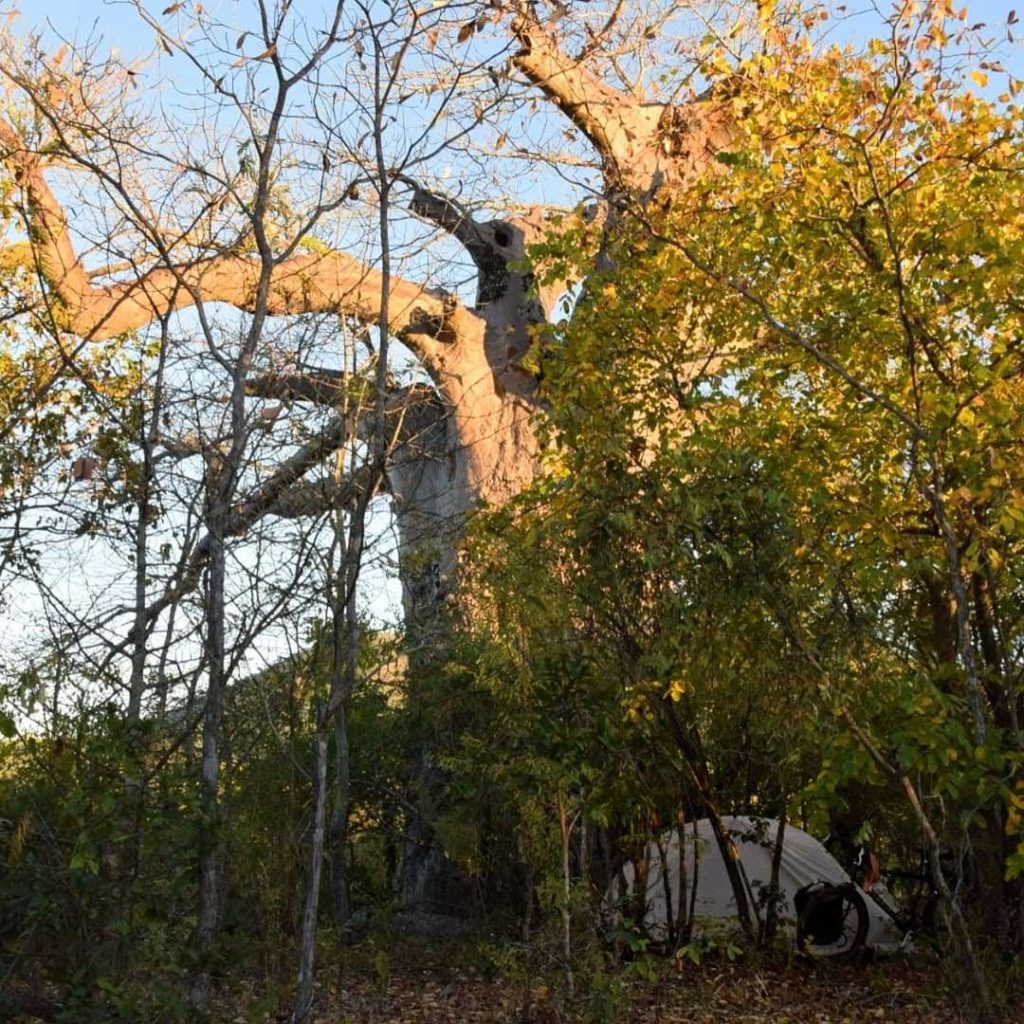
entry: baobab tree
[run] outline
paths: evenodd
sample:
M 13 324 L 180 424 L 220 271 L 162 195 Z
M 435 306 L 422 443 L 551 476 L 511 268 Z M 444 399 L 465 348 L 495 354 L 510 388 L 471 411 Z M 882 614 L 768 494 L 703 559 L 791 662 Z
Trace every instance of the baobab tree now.
M 500 505 L 534 478 L 538 459 L 537 417 L 544 414 L 536 374 L 523 366 L 539 327 L 552 315 L 558 287 L 536 288 L 527 267 L 527 250 L 553 230 L 545 205 L 499 219 L 476 220 L 464 204 L 422 186 L 402 167 L 381 184 L 388 196 L 410 194 L 410 210 L 460 244 L 476 267 L 476 296 L 472 305 L 444 290 L 398 276 L 338 250 L 261 258 L 258 254 L 223 252 L 180 263 L 169 246 L 111 283 L 100 283 L 75 249 L 65 210 L 47 181 L 47 164 L 69 160 L 90 169 L 82 154 L 60 153 L 69 133 L 41 87 L 24 77 L 15 81 L 59 139 L 49 152 L 35 151 L 5 119 L 0 134 L 6 162 L 22 191 L 29 228 L 29 243 L 7 251 L 8 265 L 17 258 L 36 270 L 59 310 L 62 330 L 85 342 L 97 343 L 143 327 L 172 311 L 223 303 L 251 313 L 262 301 L 269 317 L 329 312 L 366 325 L 383 326 L 411 352 L 430 382 L 388 387 L 385 407 L 394 430 L 381 485 L 393 495 L 408 615 L 415 617 L 420 598 L 431 600 L 454 568 L 456 541 L 470 511 L 481 504 Z M 606 194 L 653 197 L 681 189 L 710 166 L 728 138 L 728 103 L 711 92 L 667 103 L 646 102 L 635 94 L 613 88 L 591 67 L 601 40 L 595 39 L 589 57 L 577 59 L 561 47 L 558 28 L 545 26 L 541 10 L 527 5 L 500 13 L 516 45 L 510 71 L 525 78 L 587 138 L 599 157 Z M 313 513 L 326 501 L 322 488 L 315 495 L 304 476 L 330 454 L 341 435 L 335 427 L 296 454 L 231 510 L 228 533 L 241 533 L 260 517 L 300 506 Z M 245 383 L 250 395 L 332 405 L 339 399 L 334 373 L 310 371 L 252 375 Z M 267 50 L 278 41 L 268 27 Z M 378 324 L 384 302 L 388 323 Z
M 569 24 L 530 4 L 422 12 L 359 6 L 349 18 L 340 4 L 311 46 L 300 41 L 286 4 L 273 10 L 261 3 L 259 27 L 251 33 L 258 56 L 228 61 L 210 18 L 195 4 L 199 40 L 171 32 L 167 22 L 188 13 L 174 4 L 159 19 L 138 6 L 164 51 L 189 64 L 199 81 L 200 110 L 212 123 L 198 153 L 184 140 L 162 156 L 186 213 L 168 212 L 143 171 L 151 162 L 143 115 L 127 113 L 138 92 L 139 69 L 93 60 L 89 51 L 8 53 L 8 94 L 24 114 L 0 118 L 0 149 L 23 201 L 27 240 L 5 250 L 5 263 L 35 272 L 54 329 L 77 345 L 98 345 L 190 310 L 197 336 L 226 372 L 230 426 L 222 444 L 192 447 L 206 467 L 206 530 L 161 593 L 138 603 L 126 645 L 138 656 L 159 617 L 204 581 L 208 683 L 205 699 L 203 790 L 208 820 L 215 818 L 225 672 L 224 589 L 227 543 L 266 517 L 312 515 L 348 506 L 360 521 L 375 494 L 389 492 L 395 519 L 407 630 L 415 646 L 435 637 L 441 598 L 456 587 L 458 537 L 475 507 L 501 505 L 528 485 L 538 471 L 544 405 L 529 357 L 561 294 L 559 284 L 538 288 L 528 262 L 529 249 L 552 232 L 551 210 L 543 204 L 485 221 L 474 216 L 465 198 L 444 194 L 420 181 L 423 143 L 386 149 L 388 116 L 409 95 L 396 96 L 414 48 L 430 56 L 444 30 L 462 46 L 493 21 L 500 35 L 496 51 L 443 68 L 432 88 L 442 96 L 428 123 L 485 79 L 497 107 L 512 82 L 529 87 L 590 142 L 599 162 L 602 195 L 590 196 L 606 230 L 612 230 L 625 197 L 660 202 L 704 173 L 729 137 L 729 101 L 712 91 L 649 103 L 638 87 L 614 89 L 600 70 L 603 44 L 621 37 L 620 17 L 641 37 L 654 21 L 616 8 L 590 31 L 583 57 L 571 56 Z M 332 315 L 380 340 L 362 380 L 374 397 L 351 402 L 352 377 L 329 367 L 260 368 L 261 338 L 269 318 Z M 476 274 L 474 299 L 395 273 L 388 228 L 390 209 L 399 202 L 466 253 Z M 256 399 L 322 406 L 332 411 L 320 430 L 247 490 L 242 487 L 247 402 Z M 115 267 L 93 267 L 76 245 L 73 226 L 51 178 L 68 170 L 108 197 L 128 226 L 133 241 Z M 356 198 L 360 188 L 374 195 L 375 259 L 306 240 L 322 220 Z M 341 115 L 329 119 L 320 105 L 339 45 L 348 40 L 364 90 L 343 78 L 339 89 L 366 129 L 357 143 Z M 425 823 L 414 816 L 403 885 L 408 895 L 429 887 L 440 858 Z M 200 948 L 210 944 L 219 906 L 216 842 L 210 836 L 201 842 Z M 357 435 L 372 454 L 359 470 L 341 479 L 324 468 Z M 225 348 L 211 320 L 225 306 L 243 313 L 241 341 Z M 412 355 L 421 372 L 405 383 L 392 374 L 386 343 L 391 337 Z M 284 143 L 303 101 L 310 105 L 312 132 L 289 150 Z M 234 119 L 236 162 L 229 167 L 220 124 L 226 112 Z M 448 134 L 455 139 L 478 128 L 486 112 L 475 100 L 472 115 Z M 359 552 L 350 552 L 347 607 L 351 621 Z M 179 439 L 153 436 L 169 450 L 189 450 Z M 202 1005 L 208 980 L 201 974 L 194 997 Z M 352 689 L 339 670 L 335 694 Z M 280 209 L 286 229 L 273 232 Z
M 348 505 L 364 516 L 370 498 L 384 490 L 392 496 L 408 632 L 415 642 L 433 634 L 442 595 L 456 587 L 458 538 L 475 507 L 501 505 L 528 485 L 538 471 L 544 405 L 529 355 L 555 311 L 560 285 L 536 287 L 528 251 L 552 232 L 551 210 L 542 204 L 489 220 L 475 218 L 464 198 L 442 194 L 419 181 L 417 145 L 386 151 L 387 117 L 413 45 L 430 54 L 445 27 L 462 45 L 492 20 L 504 35 L 495 56 L 445 68 L 438 89 L 449 104 L 484 74 L 500 103 L 508 82 L 526 83 L 592 145 L 600 165 L 601 195 L 591 197 L 606 232 L 613 230 L 623 204 L 665 202 L 709 168 L 729 138 L 729 98 L 713 89 L 656 103 L 643 95 L 640 84 L 615 89 L 600 71 L 602 45 L 618 35 L 623 4 L 590 31 L 582 56 L 573 56 L 567 23 L 529 4 L 437 14 L 360 7 L 348 25 L 341 4 L 311 47 L 298 43 L 287 5 L 273 10 L 259 4 L 258 55 L 219 66 L 208 57 L 220 30 L 195 9 L 207 48 L 168 31 L 165 18 L 182 16 L 181 5 L 171 5 L 160 20 L 139 9 L 165 50 L 192 64 L 211 120 L 205 151 L 183 146 L 169 162 L 191 185 L 170 217 L 139 172 L 150 160 L 142 120 L 127 113 L 139 72 L 66 55 L 10 54 L 7 91 L 31 116 L 0 121 L 2 156 L 22 195 L 28 241 L 6 250 L 6 263 L 36 271 L 55 329 L 83 345 L 101 344 L 188 310 L 198 322 L 197 334 L 225 371 L 231 422 L 223 444 L 197 449 L 205 464 L 207 530 L 162 594 L 136 608 L 131 648 L 165 611 L 204 581 L 207 665 L 203 766 L 204 820 L 215 820 L 225 677 L 224 589 L 227 542 L 265 517 L 313 514 Z M 267 320 L 319 314 L 372 329 L 380 340 L 366 378 L 373 400 L 348 402 L 352 381 L 336 369 L 295 366 L 263 373 L 257 361 Z M 464 250 L 476 272 L 474 300 L 394 272 L 388 227 L 389 209 L 407 197 L 411 212 Z M 325 406 L 334 411 L 321 430 L 247 491 L 241 489 L 246 400 L 255 398 Z M 67 210 L 49 179 L 54 164 L 90 179 L 128 221 L 135 243 L 117 267 L 92 268 L 77 247 Z M 377 258 L 372 261 L 306 239 L 319 222 L 353 197 L 363 187 L 375 195 Z M 368 53 L 363 94 L 345 80 L 339 87 L 367 128 L 357 143 L 340 118 L 326 121 L 318 105 L 336 49 L 346 37 L 360 65 Z M 209 946 L 220 913 L 216 837 L 200 841 L 200 951 Z M 414 815 L 403 887 L 408 894 L 430 888 L 439 856 Z M 312 161 L 308 138 L 287 157 L 281 151 L 301 101 L 312 105 L 320 152 Z M 360 471 L 339 480 L 321 468 L 358 435 L 373 454 Z M 224 348 L 211 326 L 212 311 L 226 306 L 245 314 L 239 342 Z M 399 341 L 423 371 L 411 382 L 395 382 L 387 356 L 387 339 Z M 236 120 L 238 165 L 227 166 L 220 125 L 226 110 Z M 472 116 L 453 136 L 475 129 L 485 115 L 476 100 Z M 209 977 L 201 971 L 193 996 L 203 1005 Z M 627 12 L 632 29 L 650 29 L 652 21 Z M 340 698 L 352 688 L 339 673 L 335 692 Z M 284 209 L 285 231 L 274 234 L 275 214 Z M 343 152 L 346 179 L 335 165 Z
M 380 491 L 392 496 L 408 625 L 414 637 L 433 621 L 440 595 L 456 584 L 458 539 L 475 507 L 501 505 L 526 487 L 539 471 L 545 412 L 535 351 L 555 313 L 559 284 L 538 287 L 529 265 L 531 247 L 560 229 L 544 204 L 485 220 L 461 191 L 445 194 L 421 171 L 438 146 L 387 144 L 390 111 L 417 93 L 398 91 L 403 65 L 415 80 L 421 69 L 406 61 L 415 46 L 426 61 L 442 32 L 458 46 L 497 36 L 499 44 L 485 59 L 453 61 L 422 93 L 454 102 L 478 94 L 473 113 L 442 140 L 447 147 L 477 131 L 509 82 L 524 85 L 592 149 L 600 169 L 591 198 L 597 234 L 613 235 L 626 217 L 647 227 L 720 164 L 724 169 L 750 94 L 729 69 L 739 65 L 731 31 L 721 35 L 718 59 L 691 67 L 702 91 L 683 82 L 667 101 L 657 96 L 642 59 L 618 49 L 622 21 L 631 21 L 645 45 L 667 13 L 638 18 L 620 2 L 607 13 L 569 12 L 561 5 L 439 5 L 430 13 L 363 6 L 343 30 L 340 12 L 312 43 L 287 32 L 289 4 L 271 10 L 260 3 L 260 26 L 238 37 L 238 49 L 253 35 L 259 54 L 217 69 L 156 17 L 145 16 L 166 51 L 194 64 L 206 94 L 237 116 L 238 167 L 213 159 L 228 150 L 215 117 L 208 162 L 183 154 L 179 172 L 195 184 L 191 220 L 170 230 L 148 214 L 146 180 L 127 181 L 121 161 L 147 150 L 121 126 L 115 133 L 73 69 L 6 61 L 6 75 L 32 116 L 5 120 L 0 130 L 3 158 L 23 197 L 29 241 L 5 252 L 5 263 L 37 271 L 57 329 L 80 344 L 96 344 L 192 309 L 209 341 L 206 319 L 212 308 L 241 310 L 244 340 L 230 358 L 232 427 L 226 451 L 207 453 L 209 529 L 165 594 L 148 604 L 134 635 L 207 574 L 211 624 L 217 617 L 213 599 L 224 573 L 224 542 L 262 519 L 362 506 Z M 352 377 L 302 363 L 267 370 L 256 358 L 266 320 L 321 314 L 367 330 L 368 369 L 359 379 L 372 398 L 351 404 Z M 959 661 L 973 709 L 976 744 L 986 744 L 987 714 L 973 647 L 971 616 L 987 612 L 982 594 L 973 613 L 960 560 L 961 544 L 946 510 L 940 460 L 932 453 L 933 477 L 918 476 L 919 491 L 946 546 L 938 590 L 956 634 L 943 661 Z M 133 225 L 137 243 L 121 265 L 92 270 L 76 243 L 50 164 L 71 165 L 113 196 Z M 893 417 L 918 453 L 925 427 L 806 339 L 804 323 L 783 323 L 741 277 L 724 275 L 675 238 L 656 237 L 658 245 L 675 246 L 711 285 L 756 309 L 773 342 L 814 361 L 865 401 Z M 238 485 L 243 410 L 254 399 L 323 406 L 333 411 L 325 426 L 247 491 Z M 466 255 L 475 270 L 474 298 L 395 269 L 388 211 L 400 202 Z M 315 224 L 362 190 L 373 194 L 376 238 L 369 255 L 307 238 Z M 346 41 L 370 88 L 364 105 L 344 75 L 339 88 L 363 120 L 355 142 L 341 120 L 324 121 L 322 100 L 333 49 Z M 302 82 L 321 145 L 302 139 L 290 165 L 275 157 L 284 133 L 299 123 L 286 101 Z M 873 272 L 885 267 L 863 225 L 867 209 L 886 209 L 879 196 L 871 204 L 839 205 L 839 219 Z M 361 471 L 318 481 L 317 469 L 357 436 L 372 454 Z M 715 360 L 714 343 L 727 348 L 749 339 L 702 339 L 697 333 L 682 350 L 698 372 Z M 417 364 L 412 379 L 391 374 L 388 339 L 397 340 Z M 927 19 L 948 17 L 945 2 L 919 18 L 911 35 L 928 49 Z M 750 3 L 755 31 L 772 21 L 777 3 Z M 894 16 L 894 47 L 908 53 L 898 26 L 918 17 L 907 3 Z M 744 158 L 755 164 L 768 131 L 748 133 Z M 904 315 L 912 362 L 918 357 L 919 326 Z M 908 777 L 904 784 L 924 827 L 931 827 Z M 128 96 L 138 72 L 109 77 Z M 612 246 L 597 245 L 594 265 L 606 270 Z M 863 92 L 871 103 L 887 90 L 872 83 Z M 288 228 L 279 237 L 269 230 L 279 213 Z M 171 4 L 162 17 L 179 17 L 185 4 Z M 673 318 L 672 337 L 688 328 Z M 878 767 L 899 774 L 882 755 Z M 675 741 L 688 761 L 685 735 Z M 210 665 L 221 655 L 211 642 Z

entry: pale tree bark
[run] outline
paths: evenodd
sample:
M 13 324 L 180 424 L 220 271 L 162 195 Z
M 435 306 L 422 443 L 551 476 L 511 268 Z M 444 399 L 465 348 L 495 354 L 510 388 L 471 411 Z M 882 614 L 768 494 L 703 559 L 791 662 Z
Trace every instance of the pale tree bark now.
M 350 501 L 353 511 L 381 489 L 390 491 L 398 530 L 404 607 L 410 633 L 426 640 L 438 624 L 440 600 L 456 587 L 457 545 L 468 518 L 481 504 L 502 505 L 531 482 L 539 466 L 538 422 L 545 414 L 536 378 L 524 365 L 538 326 L 550 318 L 557 289 L 537 289 L 525 268 L 528 249 L 551 230 L 543 209 L 483 222 L 450 197 L 436 194 L 387 164 L 378 146 L 375 173 L 385 209 L 391 192 L 410 191 L 412 211 L 462 245 L 477 270 L 476 298 L 471 308 L 453 294 L 402 278 L 385 263 L 372 267 L 342 251 L 299 253 L 294 245 L 277 255 L 261 233 L 259 208 L 249 216 L 256 234 L 256 255 L 230 250 L 178 263 L 171 247 L 158 246 L 150 267 L 115 283 L 99 283 L 75 250 L 66 214 L 46 179 L 46 158 L 28 148 L 6 120 L 0 119 L 0 153 L 21 187 L 30 240 L 3 253 L 4 264 L 28 263 L 46 284 L 63 330 L 95 344 L 181 310 L 224 303 L 252 314 L 230 395 L 233 438 L 210 465 L 206 533 L 177 582 L 145 612 L 148 624 L 206 577 L 209 681 L 203 760 L 204 797 L 212 821 L 216 816 L 218 733 L 223 713 L 223 590 L 226 542 L 268 515 L 298 515 Z M 409 348 L 431 382 L 396 390 L 388 385 L 382 358 L 376 385 L 377 413 L 369 429 L 380 437 L 382 423 L 401 422 L 380 472 L 326 484 L 311 483 L 306 474 L 336 451 L 350 425 L 342 419 L 284 463 L 264 485 L 243 498 L 237 495 L 245 394 L 286 393 L 290 401 L 333 404 L 338 392 L 329 372 L 284 378 L 251 374 L 253 346 L 268 316 L 325 312 L 383 328 Z M 604 83 L 587 61 L 571 57 L 526 4 L 510 26 L 520 49 L 512 64 L 588 138 L 600 158 L 610 210 L 628 193 L 650 200 L 684 188 L 709 166 L 730 137 L 728 100 L 715 91 L 682 104 L 645 103 Z M 216 932 L 214 848 L 203 853 L 202 885 L 209 907 L 200 916 L 201 937 Z M 276 108 L 272 108 L 260 162 L 256 204 L 265 203 Z M 268 58 L 278 74 L 281 94 L 287 93 L 285 73 L 268 37 Z
M 720 87 L 712 89 L 682 104 L 647 102 L 608 86 L 588 65 L 587 60 L 569 56 L 540 21 L 533 4 L 523 4 L 512 28 L 521 49 L 514 59 L 515 66 L 551 100 L 585 134 L 601 157 L 606 195 L 621 191 L 644 197 L 685 189 L 715 165 L 716 155 L 730 144 L 733 137 L 733 123 L 728 97 Z
M 557 295 L 533 293 L 532 277 L 522 271 L 528 246 L 542 240 L 550 229 L 541 207 L 529 215 L 479 222 L 451 199 L 434 194 L 398 173 L 393 188 L 404 180 L 412 189 L 411 209 L 462 244 L 477 267 L 478 282 L 475 306 L 469 309 L 455 297 L 389 273 L 386 299 L 388 329 L 412 351 L 432 379 L 438 402 L 419 406 L 406 442 L 397 446 L 389 475 L 404 546 L 415 549 L 429 536 L 436 539 L 445 570 L 454 567 L 449 550 L 468 513 L 481 501 L 498 505 L 522 489 L 536 472 L 538 452 L 533 416 L 544 411 L 536 396 L 537 382 L 521 365 L 532 342 L 530 327 L 545 320 Z M 31 244 L 6 251 L 6 262 L 32 260 L 57 297 L 69 332 L 95 342 L 147 324 L 173 310 L 219 302 L 251 311 L 259 300 L 269 315 L 332 311 L 374 325 L 380 319 L 384 275 L 343 252 L 297 255 L 273 262 L 260 299 L 261 260 L 230 252 L 184 265 L 159 265 L 125 283 L 95 286 L 72 246 L 65 214 L 45 181 L 43 158 L 27 150 L 7 123 L 1 122 L 0 143 L 26 197 Z M 569 57 L 527 4 L 511 26 L 521 48 L 512 63 L 588 137 L 602 160 L 606 191 L 651 195 L 683 188 L 714 164 L 715 154 L 730 141 L 729 100 L 712 92 L 682 104 L 638 103 L 636 97 L 609 87 L 582 61 Z M 297 398 L 310 398 L 311 380 L 296 384 Z

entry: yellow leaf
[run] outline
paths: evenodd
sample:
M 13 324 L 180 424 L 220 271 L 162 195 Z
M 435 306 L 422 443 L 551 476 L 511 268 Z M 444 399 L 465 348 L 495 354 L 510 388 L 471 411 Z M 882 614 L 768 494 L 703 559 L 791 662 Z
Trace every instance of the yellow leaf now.
M 979 70 L 972 70 L 969 75 L 973 81 L 981 87 L 987 86 L 989 79 L 987 74 Z

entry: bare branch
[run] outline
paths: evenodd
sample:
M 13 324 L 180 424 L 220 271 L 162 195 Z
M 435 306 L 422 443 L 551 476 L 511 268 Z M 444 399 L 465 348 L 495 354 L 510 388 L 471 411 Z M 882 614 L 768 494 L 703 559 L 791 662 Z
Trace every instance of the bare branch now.
M 349 507 L 357 500 L 372 477 L 369 467 L 364 467 L 341 484 L 302 481 L 302 477 L 348 439 L 349 432 L 341 418 L 334 418 L 320 434 L 282 463 L 268 479 L 232 508 L 226 525 L 225 536 L 242 536 L 264 516 L 273 515 L 288 518 L 319 514 L 330 508 Z M 211 539 L 208 534 L 198 541 L 179 579 L 167 587 L 161 597 L 146 608 L 146 628 L 169 607 L 177 603 L 198 586 L 209 555 Z M 116 654 L 134 639 L 130 636 L 111 653 Z

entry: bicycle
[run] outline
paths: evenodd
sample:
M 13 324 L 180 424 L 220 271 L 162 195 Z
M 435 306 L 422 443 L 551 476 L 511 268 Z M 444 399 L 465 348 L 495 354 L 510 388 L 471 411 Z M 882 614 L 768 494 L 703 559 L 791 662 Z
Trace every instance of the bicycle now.
M 936 934 L 938 922 L 938 913 L 941 897 L 927 852 L 922 848 L 919 853 L 917 870 L 897 869 L 882 870 L 882 876 L 887 886 L 898 892 L 903 889 L 900 900 L 892 910 L 884 902 L 876 901 L 907 935 Z M 948 882 L 956 876 L 954 857 L 951 851 L 943 851 L 941 857 L 943 873 Z
M 903 935 L 903 946 L 919 934 L 935 934 L 940 896 L 926 851 L 921 848 L 916 869 L 882 869 L 876 856 L 865 845 L 843 844 L 847 856 L 844 865 L 851 881 L 840 883 L 817 882 L 803 888 L 795 896 L 797 919 L 797 948 L 802 952 L 819 957 L 850 958 L 864 947 L 869 924 L 868 899 L 886 915 Z M 947 879 L 953 876 L 953 854 L 949 851 L 943 851 L 943 870 Z M 906 895 L 898 902 L 889 892 L 890 885 L 897 891 L 906 887 Z

